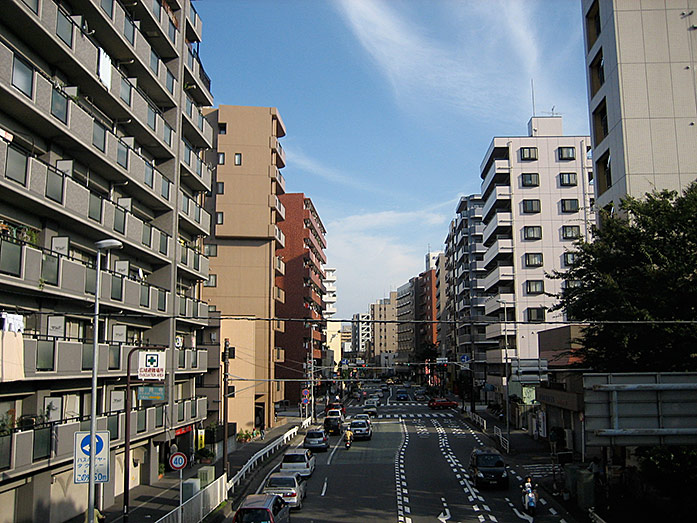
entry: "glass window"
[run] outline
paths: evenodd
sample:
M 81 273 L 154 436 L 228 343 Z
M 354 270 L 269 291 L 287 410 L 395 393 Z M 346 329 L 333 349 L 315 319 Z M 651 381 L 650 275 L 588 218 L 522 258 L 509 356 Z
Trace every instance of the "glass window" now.
M 155 407 L 155 427 L 163 427 L 164 423 L 164 407 L 163 405 L 159 405 Z
M 176 43 L 176 34 L 177 30 L 175 25 L 174 24 L 170 18 L 168 21 L 169 22 L 168 27 L 168 36 L 170 40 L 172 43 Z
M 209 257 L 213 257 L 217 256 L 217 244 L 204 244 L 204 254 Z
M 21 269 L 22 249 L 21 245 L 10 240 L 4 240 L 0 239 L 0 272 L 14 276 L 21 277 Z
M 227 126 L 226 123 L 224 123 L 220 122 L 218 125 L 218 130 L 219 134 L 224 135 L 225 135 L 227 130 Z
M 526 290 L 528 294 L 542 294 L 544 291 L 544 280 L 526 280 Z
M 216 194 L 224 194 L 224 182 L 216 182 Z
M 225 163 L 225 153 L 223 152 L 219 152 L 218 155 L 218 164 L 220 165 L 224 165 Z
M 130 17 L 126 16 L 124 20 L 124 27 L 123 31 L 126 38 L 133 46 L 135 37 L 135 25 L 133 21 Z
M 73 37 L 73 27 L 72 20 L 60 9 L 58 9 L 56 27 L 56 33 L 59 38 L 70 47 L 72 47 Z
M 170 194 L 170 181 L 163 177 L 162 180 L 161 194 L 165 199 L 169 200 Z
M 173 94 L 175 85 L 175 78 L 173 74 L 168 70 L 167 69 L 166 80 L 166 87 L 170 94 Z
M 577 177 L 576 173 L 560 173 L 559 178 L 560 176 L 560 186 L 577 186 Z
M 37 371 L 50 371 L 54 370 L 54 363 L 55 357 L 54 342 L 46 340 L 38 340 L 37 344 L 36 367 Z
M 109 18 L 113 18 L 113 0 L 101 0 L 101 6 L 104 11 Z
M 522 185 L 526 187 L 539 186 L 539 173 L 522 173 Z
M 152 232 L 152 227 L 151 225 L 147 223 L 143 223 L 141 240 L 143 244 L 149 247 L 151 246 Z
M 215 217 L 215 223 L 218 224 L 223 224 L 223 212 L 216 212 Z
M 194 218 L 197 223 L 200 223 L 201 219 L 201 208 L 199 205 L 195 205 L 194 210 Z
M 23 60 L 14 55 L 13 65 L 12 84 L 27 96 L 31 98 L 33 95 L 33 68 Z
M 62 174 L 52 169 L 48 169 L 46 176 L 46 197 L 58 203 L 63 203 L 63 192 L 64 188 L 63 183 L 64 178 Z
M 144 178 L 145 182 L 149 187 L 153 188 L 154 182 L 154 168 L 152 164 L 146 161 L 144 165 L 145 165 L 145 173 Z
M 68 100 L 67 96 L 58 89 L 54 88 L 52 93 L 51 108 L 51 114 L 57 118 L 64 123 L 67 124 L 68 114 Z
M 158 55 L 155 51 L 151 49 L 150 62 L 150 67 L 153 73 L 157 76 L 159 73 L 159 65 L 160 59 Z
M 193 151 L 191 145 L 185 141 L 184 142 L 185 149 L 184 154 L 184 160 L 187 165 L 191 165 L 191 159 Z
M 58 285 L 59 261 L 58 256 L 47 254 L 42 254 L 41 277 L 45 283 L 52 285 Z
M 542 226 L 525 226 L 523 229 L 524 239 L 529 240 L 537 240 L 542 238 Z
M 148 308 L 150 307 L 150 286 L 142 283 L 140 290 L 140 306 Z
M 573 264 L 576 259 L 576 253 L 572 252 L 565 252 L 563 255 L 563 263 L 565 267 L 569 267 L 573 265 Z
M 119 140 L 117 146 L 117 163 L 123 167 L 127 169 L 128 167 L 128 157 L 129 149 L 126 144 Z
M 120 233 L 124 234 L 125 232 L 126 211 L 122 208 L 116 206 L 114 214 L 114 227 L 113 225 L 114 230 Z
M 156 130 L 157 114 L 156 110 L 152 107 L 153 106 L 148 105 L 147 114 L 147 122 L 149 127 L 154 131 Z
M 127 79 L 122 77 L 121 82 L 120 93 L 120 97 L 127 105 L 131 106 L 132 94 L 132 86 Z
M 537 147 L 523 147 L 520 149 L 521 159 L 523 161 L 532 161 L 538 159 Z
M 28 156 L 25 153 L 14 147 L 7 147 L 7 156 L 5 172 L 6 177 L 19 183 L 26 187 L 27 179 Z
M 559 160 L 574 160 L 575 158 L 575 147 L 559 147 L 558 152 L 559 150 Z
M 121 275 L 113 274 L 111 276 L 111 300 L 122 301 L 123 297 L 123 278 Z
M 538 267 L 543 265 L 543 253 L 526 253 L 524 257 L 524 262 L 526 267 Z
M 234 158 L 234 165 L 238 166 L 242 165 L 242 153 L 235 153 Z
M 96 269 L 88 267 L 86 271 L 85 278 L 85 293 L 94 295 L 96 290 Z
M 89 209 L 88 214 L 89 218 L 101 223 L 102 219 L 102 199 L 98 195 L 94 193 L 90 193 L 89 204 Z
M 541 307 L 537 307 L 533 308 L 528 308 L 526 312 L 527 312 L 527 318 L 529 322 L 541 322 L 545 321 L 545 309 Z
M 173 130 L 171 126 L 166 122 L 165 121 L 164 126 L 163 139 L 168 146 L 171 146 L 172 142 L 172 138 Z
M 580 226 L 576 225 L 568 225 L 562 227 L 562 239 L 575 239 L 580 237 Z
M 151 7 L 152 13 L 156 20 L 160 21 L 161 5 L 160 0 L 152 0 L 152 5 Z
M 103 152 L 106 150 L 106 128 L 95 120 L 93 124 L 93 145 Z
M 574 212 L 578 212 L 579 208 L 579 204 L 578 199 L 561 199 L 561 208 L 562 212 L 566 212 L 570 213 Z
M 159 311 L 165 311 L 166 309 L 166 298 L 167 292 L 163 289 L 158 289 L 158 303 L 157 307 Z
M 216 287 L 217 285 L 217 275 L 215 274 L 209 274 L 208 281 L 204 282 L 204 286 L 209 287 Z
M 107 422 L 107 428 L 110 433 L 110 437 L 111 441 L 118 440 L 120 436 L 119 431 L 119 414 L 108 415 Z M 120 368 L 119 366 L 111 367 L 111 359 L 109 370 L 117 370 Z
M 30 9 L 36 13 L 38 13 L 39 0 L 23 0 L 23 1 Z
M 536 199 L 522 199 L 522 205 L 523 213 L 540 213 L 540 200 Z
M 162 254 L 167 255 L 168 251 L 168 235 L 160 230 L 160 233 L 159 252 Z

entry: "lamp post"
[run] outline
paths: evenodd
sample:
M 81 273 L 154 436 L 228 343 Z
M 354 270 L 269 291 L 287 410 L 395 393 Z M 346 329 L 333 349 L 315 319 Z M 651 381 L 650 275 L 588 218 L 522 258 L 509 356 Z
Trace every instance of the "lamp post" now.
M 509 377 L 508 366 L 509 368 L 508 349 L 507 322 L 508 321 L 507 314 L 507 302 L 503 300 L 496 300 L 503 305 L 504 313 L 504 340 L 505 362 L 505 376 L 506 380 L 505 385 L 506 407 L 506 429 L 509 448 L 510 450 L 510 406 L 509 383 Z
M 94 243 L 97 248 L 96 269 L 96 282 L 94 312 L 93 327 L 92 383 L 91 390 L 90 444 L 89 465 L 88 506 L 88 523 L 94 523 L 95 519 L 95 482 L 94 473 L 95 463 L 96 435 L 97 399 L 98 369 L 98 342 L 99 320 L 99 309 L 101 278 L 101 255 L 103 250 L 120 249 L 124 245 L 120 241 L 113 239 L 106 239 Z

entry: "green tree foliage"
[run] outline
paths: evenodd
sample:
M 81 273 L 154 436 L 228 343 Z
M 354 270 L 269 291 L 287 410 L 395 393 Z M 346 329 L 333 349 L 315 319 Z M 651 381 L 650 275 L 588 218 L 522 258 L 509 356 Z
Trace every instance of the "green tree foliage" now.
M 697 243 L 697 184 L 693 184 L 680 196 L 674 191 L 653 192 L 644 199 L 628 198 L 622 202 L 621 212 L 614 216 L 603 216 L 601 228 L 594 228 L 592 242 L 579 241 L 575 246 L 575 259 L 567 271 L 554 273 L 553 277 L 565 280 L 557 309 L 563 309 L 571 321 L 590 322 L 583 330 L 580 353 L 584 365 L 598 371 L 697 371 Z

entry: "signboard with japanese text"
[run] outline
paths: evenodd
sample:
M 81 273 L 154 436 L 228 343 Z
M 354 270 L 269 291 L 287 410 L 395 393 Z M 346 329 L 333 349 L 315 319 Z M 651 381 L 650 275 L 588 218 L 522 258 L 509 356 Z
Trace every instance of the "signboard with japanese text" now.
M 91 452 L 94 452 L 94 477 L 95 483 L 105 483 L 109 482 L 109 469 L 110 435 L 109 431 L 98 431 L 95 435 L 96 444 L 93 447 L 90 443 L 90 431 L 76 431 L 74 437 L 74 482 L 78 484 L 83 483 L 89 483 L 89 464 Z
M 165 352 L 161 351 L 152 351 L 144 350 L 139 352 L 138 378 L 142 380 L 154 380 L 161 381 L 165 379 Z

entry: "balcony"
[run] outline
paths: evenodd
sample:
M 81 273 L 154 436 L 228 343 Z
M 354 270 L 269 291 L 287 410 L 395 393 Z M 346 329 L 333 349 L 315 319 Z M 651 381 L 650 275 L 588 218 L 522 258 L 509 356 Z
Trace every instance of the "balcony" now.
M 270 194 L 268 198 L 269 207 L 275 210 L 277 215 L 276 222 L 285 220 L 286 211 L 284 206 L 278 197 L 274 194 Z
M 269 177 L 276 182 L 277 189 L 275 192 L 276 195 L 284 194 L 286 185 L 285 183 L 285 179 L 278 168 L 272 165 L 273 166 L 269 166 Z
M 482 261 L 485 267 L 488 267 L 498 256 L 510 256 L 513 252 L 513 240 L 509 238 L 499 238 L 490 246 L 486 250 Z
M 190 144 L 185 141 L 183 143 L 184 149 L 184 153 L 181 159 L 181 181 L 191 188 L 194 191 L 211 191 L 212 173 L 209 167 L 199 156 Z
M 184 90 L 195 100 L 198 105 L 207 107 L 213 105 L 213 98 L 211 92 L 211 82 L 202 65 L 198 54 L 189 46 L 186 51 L 184 73 Z
M 285 235 L 281 229 L 277 225 L 273 224 L 269 224 L 269 231 L 268 233 L 270 237 L 275 238 L 278 248 L 285 248 Z
M 285 265 L 284 261 L 279 257 L 281 256 L 275 256 L 274 259 L 274 268 L 276 272 L 280 275 L 284 275 L 285 273 Z
M 493 288 L 498 287 L 502 281 L 506 286 L 510 286 L 514 279 L 514 270 L 513 266 L 499 266 L 488 274 L 483 280 L 483 284 L 485 292 Z
M 497 185 L 489 195 L 485 203 L 483 210 L 483 222 L 486 224 L 492 219 L 495 212 L 500 209 L 509 212 L 511 211 L 511 190 L 509 185 Z
M 286 163 L 286 156 L 282 146 L 277 137 L 271 136 L 270 139 L 270 147 L 272 151 L 275 155 L 276 160 L 275 165 L 276 167 L 281 168 L 285 167 Z
M 496 314 L 503 309 L 503 305 L 497 300 L 500 300 L 506 303 L 508 309 L 512 309 L 515 302 L 515 295 L 511 293 L 500 293 L 495 295 L 487 297 L 487 298 L 484 304 L 484 314 L 488 316 L 492 316 Z
M 179 216 L 185 218 L 179 222 L 186 231 L 196 236 L 209 236 L 211 227 L 211 215 L 199 205 L 190 197 L 180 190 L 180 205 Z
M 204 117 L 199 107 L 189 97 L 185 95 L 185 104 L 183 112 L 184 115 L 182 133 L 183 137 L 189 141 L 195 147 L 206 149 L 212 148 L 213 144 L 213 129 L 209 122 Z
M 208 280 L 209 264 L 209 259 L 198 251 L 178 242 L 177 245 L 177 254 L 178 268 L 183 271 L 187 272 L 190 277 L 199 280 Z
M 192 0 L 186 0 L 186 7 L 187 11 L 186 22 L 186 39 L 190 42 L 201 42 L 202 26 L 202 21 L 194 7 Z
M 487 193 L 492 183 L 506 179 L 509 179 L 510 175 L 510 162 L 506 159 L 501 159 L 497 160 L 494 160 L 491 167 L 484 177 L 481 187 L 482 187 L 482 194 Z M 487 213 L 483 212 L 484 213 L 479 215 L 482 216 Z
M 209 355 L 207 349 L 198 350 L 190 349 L 182 349 L 180 350 L 176 350 L 177 362 L 176 373 L 204 373 L 208 371 L 208 359 Z
M 177 317 L 177 321 L 183 321 L 194 324 L 203 326 L 207 326 L 208 312 L 208 307 L 206 302 L 180 294 L 177 294 L 177 303 L 176 307 Z
M 492 236 L 496 235 L 507 234 L 510 238 L 512 223 L 512 213 L 508 212 L 497 212 L 485 227 L 483 225 L 483 239 L 482 244 L 487 245 L 493 243 L 494 239 Z
M 273 298 L 279 302 L 281 303 L 285 303 L 285 291 L 282 289 L 278 287 L 274 286 L 273 291 Z

